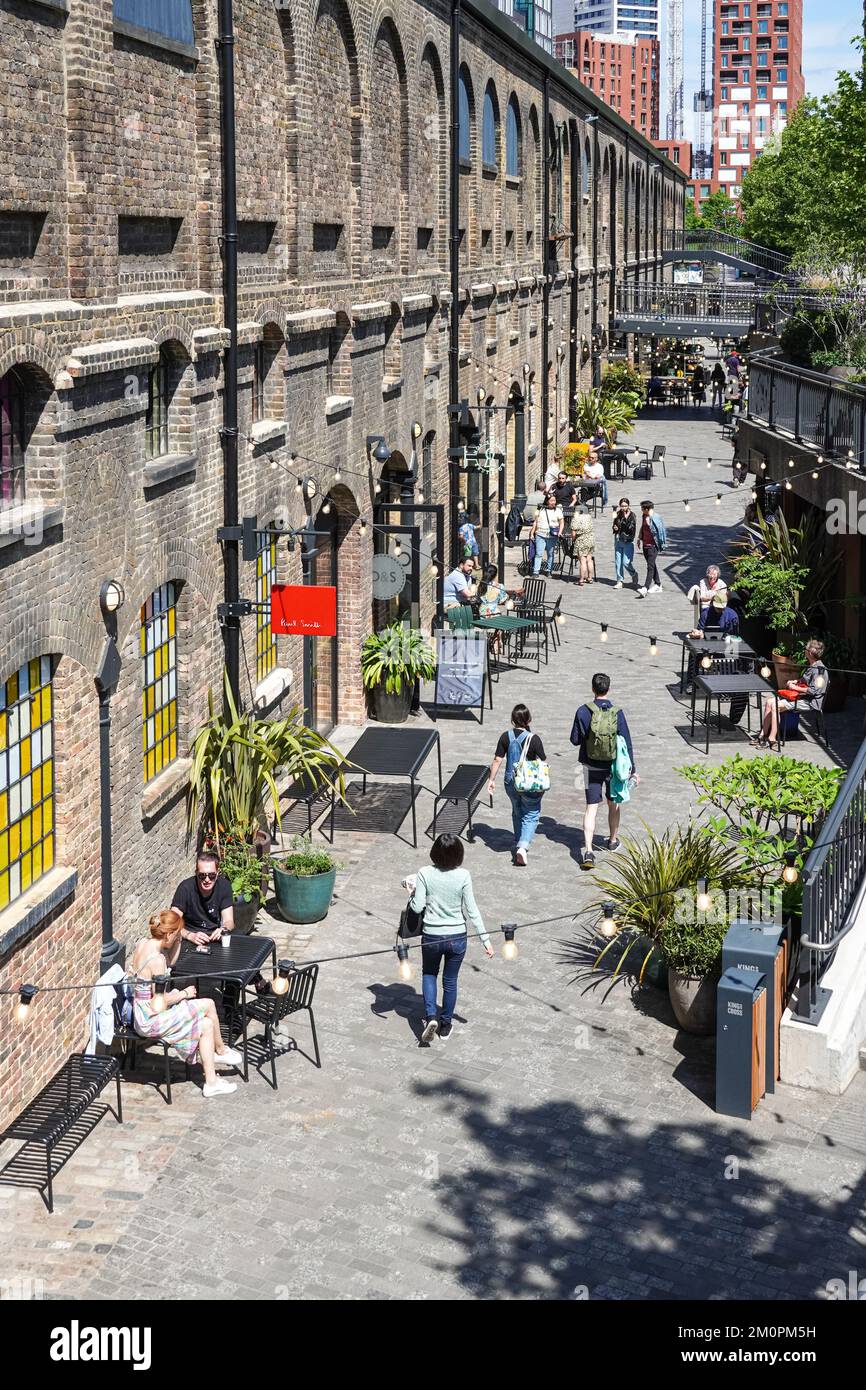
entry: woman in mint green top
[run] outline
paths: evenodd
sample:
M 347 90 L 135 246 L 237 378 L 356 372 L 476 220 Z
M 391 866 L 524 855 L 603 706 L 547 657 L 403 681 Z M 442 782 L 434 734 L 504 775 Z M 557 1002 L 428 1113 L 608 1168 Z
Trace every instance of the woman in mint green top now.
M 487 956 L 492 957 L 493 951 L 474 897 L 470 873 L 462 867 L 464 853 L 462 840 L 453 835 L 445 834 L 437 837 L 431 849 L 432 867 L 421 869 L 415 879 L 409 906 L 415 912 L 425 912 L 422 939 L 422 982 L 425 1011 L 425 1024 L 420 1039 L 426 1045 L 438 1034 L 443 1041 L 450 1035 L 457 994 L 457 977 L 467 949 L 467 927 L 470 921 L 482 941 Z M 437 983 L 440 963 L 444 963 L 442 1013 L 437 1016 Z

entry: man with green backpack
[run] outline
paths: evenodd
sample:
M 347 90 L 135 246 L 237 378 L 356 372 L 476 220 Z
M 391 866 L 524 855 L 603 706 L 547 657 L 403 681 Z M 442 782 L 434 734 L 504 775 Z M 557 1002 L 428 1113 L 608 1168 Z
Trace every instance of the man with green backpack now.
M 618 739 L 623 739 L 631 765 L 632 785 L 637 785 L 633 747 L 630 732 L 623 712 L 609 699 L 610 677 L 604 673 L 596 673 L 592 678 L 593 701 L 578 707 L 571 732 L 571 743 L 579 747 L 579 761 L 583 768 L 586 803 L 583 826 L 584 844 L 581 868 L 587 870 L 594 868 L 593 838 L 598 808 L 605 794 L 608 804 L 609 838 L 605 847 L 613 853 L 621 847 L 619 838 L 620 804 L 611 798 L 611 777 L 618 750 Z

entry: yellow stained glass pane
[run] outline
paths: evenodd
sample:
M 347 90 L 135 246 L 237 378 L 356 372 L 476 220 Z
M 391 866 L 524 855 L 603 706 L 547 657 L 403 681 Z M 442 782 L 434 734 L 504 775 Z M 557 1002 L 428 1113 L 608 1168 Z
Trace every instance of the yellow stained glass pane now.
M 171 728 L 175 728 L 177 724 L 177 704 L 176 700 L 172 700 L 169 705 L 169 722 Z
M 146 717 L 149 717 L 154 711 L 156 700 L 156 695 L 155 688 L 151 686 L 146 690 Z
M 5 869 L 8 865 L 8 843 L 9 837 L 7 831 L 0 834 L 0 869 Z
M 28 888 L 32 882 L 32 856 L 28 853 L 21 858 L 21 884 L 22 892 Z
M 168 626 L 169 636 L 172 637 L 175 635 L 176 611 L 174 608 L 170 608 L 168 615 Z
M 53 784 L 53 762 L 49 760 L 42 766 L 43 788 L 43 796 L 48 796 L 52 790 Z
M 142 752 L 145 753 L 147 752 L 147 732 L 146 725 L 142 725 Z
M 37 767 L 32 774 L 32 798 L 34 805 L 42 799 L 42 767 Z
M 0 828 L 5 828 L 7 824 L 8 812 L 8 796 L 5 792 L 0 795 Z
M 43 815 L 41 807 L 37 807 L 31 814 L 32 828 L 32 839 L 34 844 L 41 840 L 43 832 Z
M 18 688 L 19 684 L 18 677 L 18 672 L 11 676 L 7 682 L 7 706 L 18 700 Z
M 8 872 L 0 873 L 0 908 L 5 907 L 9 901 L 9 876 Z
M 50 798 L 43 803 L 42 811 L 43 813 L 43 833 L 47 836 L 53 827 L 53 798 Z
M 146 650 L 147 632 L 146 628 L 143 624 L 140 630 L 140 653 L 143 658 L 146 654 Z
M 151 780 L 154 774 L 154 754 L 150 752 L 146 754 L 145 763 L 145 780 L 147 781 Z
M 21 775 L 25 776 L 30 772 L 31 766 L 31 745 L 29 737 L 25 737 L 20 746 L 20 761 Z
M 173 761 L 177 756 L 177 733 L 172 733 L 169 740 L 169 759 Z
M 157 679 L 161 678 L 163 673 L 164 661 L 164 647 L 158 647 L 155 656 L 154 672 Z
M 21 848 L 21 844 L 20 823 L 16 822 L 10 827 L 9 836 L 9 845 L 10 863 L 18 859 Z
M 5 749 L 7 745 L 7 728 L 8 718 L 5 712 L 0 715 L 0 749 Z
M 44 841 L 42 849 L 43 873 L 47 872 L 53 865 L 54 859 L 54 842 L 53 835 Z
M 40 668 L 40 662 L 38 658 L 30 661 L 29 665 L 30 683 L 30 690 L 34 691 L 38 689 L 41 683 Z
M 46 722 L 50 719 L 52 711 L 52 691 L 51 686 L 47 686 L 42 690 L 41 697 L 41 713 L 42 723 Z
M 38 694 L 33 701 L 31 707 L 31 730 L 35 730 L 39 728 L 42 722 L 41 711 L 41 699 Z
M 33 862 L 33 880 L 35 881 L 43 874 L 43 858 L 42 845 L 39 844 L 34 847 L 32 856 Z
M 32 818 L 30 814 L 26 814 L 21 821 L 21 846 L 23 851 L 27 851 L 31 848 Z

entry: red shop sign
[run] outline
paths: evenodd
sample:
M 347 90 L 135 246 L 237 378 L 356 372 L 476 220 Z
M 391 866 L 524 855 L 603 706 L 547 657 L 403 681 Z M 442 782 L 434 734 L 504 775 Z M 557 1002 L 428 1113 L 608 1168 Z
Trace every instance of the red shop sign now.
M 271 630 L 274 635 L 337 636 L 337 619 L 336 586 L 293 585 L 273 584 L 271 588 Z

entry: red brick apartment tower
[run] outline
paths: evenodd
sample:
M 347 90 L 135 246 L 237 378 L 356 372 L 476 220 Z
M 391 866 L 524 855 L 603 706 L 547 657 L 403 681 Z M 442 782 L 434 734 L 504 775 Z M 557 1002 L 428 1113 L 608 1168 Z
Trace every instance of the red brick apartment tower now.
M 739 197 L 744 176 L 771 137 L 784 129 L 790 114 L 806 92 L 802 69 L 802 0 L 715 0 L 713 87 L 714 109 L 712 178 L 698 182 L 698 199 L 722 187 L 734 200 Z
M 633 33 L 595 34 L 587 30 L 578 30 L 555 36 L 555 57 L 574 72 L 579 80 L 594 91 L 647 139 L 657 140 L 659 134 L 659 90 L 660 46 L 658 37 L 643 37 Z

